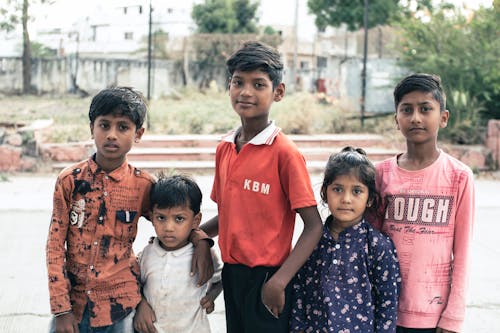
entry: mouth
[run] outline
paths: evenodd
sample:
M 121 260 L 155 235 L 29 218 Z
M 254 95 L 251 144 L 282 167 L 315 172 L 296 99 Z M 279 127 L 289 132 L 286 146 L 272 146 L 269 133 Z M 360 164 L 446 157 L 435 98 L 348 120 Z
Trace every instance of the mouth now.
M 255 105 L 255 103 L 252 103 L 248 101 L 237 101 L 237 105 L 238 104 L 244 107 L 250 107 Z
M 106 150 L 111 151 L 115 151 L 119 149 L 120 148 L 119 145 L 113 144 L 105 144 L 104 147 Z
M 410 132 L 425 131 L 425 128 L 410 128 Z

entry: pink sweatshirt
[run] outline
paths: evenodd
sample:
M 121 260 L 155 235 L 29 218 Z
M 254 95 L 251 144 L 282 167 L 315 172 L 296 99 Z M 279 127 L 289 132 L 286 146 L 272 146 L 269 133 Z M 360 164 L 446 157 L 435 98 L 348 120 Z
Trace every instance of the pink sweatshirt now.
M 439 157 L 431 166 L 415 171 L 404 170 L 397 165 L 397 156 L 377 164 L 377 185 L 386 208 L 384 220 L 377 226 L 392 238 L 398 252 L 402 279 L 397 325 L 412 328 L 428 328 L 439 327 L 459 333 L 464 320 L 469 251 L 471 242 L 474 217 L 474 198 L 473 175 L 469 167 L 442 151 Z

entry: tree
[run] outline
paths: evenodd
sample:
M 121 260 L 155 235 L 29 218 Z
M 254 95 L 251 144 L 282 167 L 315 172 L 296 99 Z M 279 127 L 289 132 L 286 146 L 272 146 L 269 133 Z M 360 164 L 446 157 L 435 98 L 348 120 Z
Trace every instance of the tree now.
M 197 25 L 199 33 L 253 33 L 257 32 L 256 19 L 256 13 L 259 3 L 253 3 L 249 0 L 206 0 L 201 4 L 197 4 L 193 6 L 192 15 L 193 19 Z
M 345 23 L 349 31 L 355 31 L 363 27 L 364 13 L 364 0 L 308 0 L 308 7 L 310 12 L 315 15 L 315 23 L 319 30 L 324 30 L 327 26 L 338 27 Z M 391 18 L 400 14 L 401 10 L 398 0 L 372 0 L 369 5 L 368 28 L 389 22 Z
M 30 2 L 26 0 L 6 0 L 0 8 L 0 12 L 4 18 L 0 23 L 0 29 L 7 31 L 12 31 L 20 22 L 22 25 L 22 57 L 23 93 L 28 93 L 32 91 L 31 84 L 31 44 L 28 30 L 29 14 L 29 8 Z M 38 0 L 42 3 L 50 2 L 46 0 Z
M 192 38 L 194 47 L 196 51 L 197 65 L 195 70 L 200 81 L 199 88 L 207 88 L 214 77 L 225 74 L 224 64 L 227 57 L 230 53 L 238 47 L 242 40 L 247 39 L 256 39 L 258 31 L 256 13 L 260 3 L 247 0 L 206 0 L 201 4 L 193 5 L 192 15 L 193 19 L 197 25 L 197 30 L 199 34 Z M 275 36 L 267 35 L 261 38 L 275 45 L 277 39 L 277 33 Z
M 401 39 L 402 47 L 398 49 L 402 65 L 413 72 L 424 72 L 435 73 L 441 76 L 448 96 L 448 105 L 451 115 L 448 127 L 443 133 L 453 140 L 459 143 L 475 143 L 481 139 L 477 134 L 477 126 L 483 126 L 486 120 L 492 118 L 500 119 L 500 29 L 497 22 L 500 18 L 500 12 L 494 8 L 483 8 L 475 12 L 472 17 L 465 17 L 458 10 L 454 10 L 447 7 L 438 7 L 434 12 L 430 12 L 425 20 L 415 17 L 410 17 L 398 23 L 402 32 Z

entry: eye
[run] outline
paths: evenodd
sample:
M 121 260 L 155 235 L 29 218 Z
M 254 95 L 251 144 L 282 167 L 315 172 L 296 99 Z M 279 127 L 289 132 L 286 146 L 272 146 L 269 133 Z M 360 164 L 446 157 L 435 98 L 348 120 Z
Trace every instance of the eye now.
M 362 194 L 363 192 L 364 191 L 360 188 L 357 188 L 353 189 L 353 194 L 358 195 Z
M 119 130 L 122 132 L 128 131 L 130 128 L 131 127 L 125 124 L 120 124 L 119 126 Z
M 242 81 L 238 79 L 234 79 L 231 81 L 231 85 L 234 87 L 240 87 L 242 85 Z
M 179 224 L 185 221 L 185 217 L 181 216 L 176 216 L 175 218 L 175 222 Z
M 401 112 L 404 113 L 410 113 L 412 112 L 412 108 L 408 107 L 405 107 L 401 109 Z
M 432 110 L 432 107 L 428 106 L 423 106 L 421 109 L 422 112 L 428 112 Z
M 336 193 L 340 193 L 344 191 L 343 190 L 342 187 L 337 186 L 333 186 L 335 187 L 332 187 L 332 191 Z
M 262 83 L 255 83 L 254 86 L 256 89 L 261 89 L 266 87 L 266 85 Z
M 100 122 L 99 127 L 103 129 L 107 129 L 109 128 L 109 124 L 107 123 L 101 123 Z
M 166 219 L 164 215 L 155 215 L 154 217 L 156 221 L 160 222 L 164 222 Z

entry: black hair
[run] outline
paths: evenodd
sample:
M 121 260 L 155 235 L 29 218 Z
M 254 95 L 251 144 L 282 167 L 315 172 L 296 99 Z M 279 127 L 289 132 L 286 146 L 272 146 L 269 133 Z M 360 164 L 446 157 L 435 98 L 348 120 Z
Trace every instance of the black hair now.
M 327 200 L 327 187 L 334 182 L 335 179 L 340 176 L 353 174 L 359 179 L 361 183 L 368 187 L 369 193 L 369 197 L 368 199 L 371 204 L 367 209 L 371 210 L 374 214 L 378 213 L 381 202 L 381 198 L 379 193 L 376 188 L 375 176 L 376 174 L 375 168 L 372 162 L 367 158 L 366 153 L 363 149 L 347 146 L 337 153 L 330 156 L 325 168 L 324 177 L 320 193 L 322 201 L 326 204 Z
M 396 111 L 400 102 L 405 95 L 414 91 L 420 91 L 426 93 L 431 93 L 434 99 L 439 102 L 441 112 L 446 109 L 446 96 L 443 88 L 441 82 L 441 78 L 437 75 L 433 74 L 419 73 L 415 73 L 406 77 L 400 81 L 397 85 L 394 90 L 394 100 Z
M 283 72 L 284 67 L 278 51 L 274 48 L 266 44 L 259 41 L 247 41 L 236 51 L 232 54 L 226 62 L 227 69 L 231 78 L 236 70 L 246 72 L 255 70 L 259 70 L 268 74 L 274 89 L 282 82 Z
M 136 130 L 140 129 L 144 122 L 147 112 L 147 103 L 142 93 L 129 87 L 113 87 L 111 88 L 103 89 L 96 95 L 92 99 L 89 111 L 89 120 L 92 125 L 98 116 L 111 114 L 114 115 L 125 116 L 131 119 L 136 126 Z
M 188 206 L 193 211 L 195 215 L 199 213 L 202 200 L 202 193 L 199 187 L 193 179 L 185 175 L 174 175 L 167 178 L 163 173 L 159 173 L 157 181 L 153 185 L 150 192 L 150 200 L 151 208 L 152 210 L 155 206 L 162 209 L 183 206 Z

